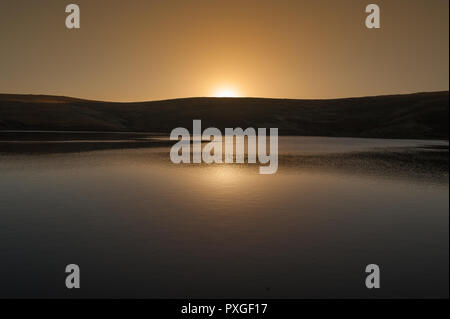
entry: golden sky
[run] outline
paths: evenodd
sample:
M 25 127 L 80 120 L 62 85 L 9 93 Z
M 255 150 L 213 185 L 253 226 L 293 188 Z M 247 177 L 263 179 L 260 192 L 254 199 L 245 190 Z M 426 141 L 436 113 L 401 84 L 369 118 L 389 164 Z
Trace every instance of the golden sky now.
M 388 1 L 332 0 L 146 0 L 68 0 L 0 0 L 0 92 L 62 95 L 113 101 L 137 101 L 184 97 L 226 95 L 293 98 L 327 98 L 445 90 L 449 89 L 449 0 L 392 0 Z M 79 4 L 81 11 L 81 29 L 71 30 L 65 28 L 65 6 L 70 3 Z M 365 24 L 365 5 L 376 2 L 381 8 L 381 29 L 366 29 Z

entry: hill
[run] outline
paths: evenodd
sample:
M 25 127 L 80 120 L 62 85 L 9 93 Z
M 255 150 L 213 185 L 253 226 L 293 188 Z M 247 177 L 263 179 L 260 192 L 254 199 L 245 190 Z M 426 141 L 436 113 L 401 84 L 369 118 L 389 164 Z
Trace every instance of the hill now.
M 280 134 L 289 135 L 400 138 L 448 139 L 449 91 L 368 97 L 322 100 L 274 99 L 258 98 L 191 98 L 132 103 L 102 102 L 55 96 L 0 94 L 0 130 L 61 130 L 151 132 L 169 132 L 174 128 L 180 126 L 191 129 L 193 119 L 201 119 L 203 127 L 213 126 L 222 129 L 226 127 L 278 127 Z

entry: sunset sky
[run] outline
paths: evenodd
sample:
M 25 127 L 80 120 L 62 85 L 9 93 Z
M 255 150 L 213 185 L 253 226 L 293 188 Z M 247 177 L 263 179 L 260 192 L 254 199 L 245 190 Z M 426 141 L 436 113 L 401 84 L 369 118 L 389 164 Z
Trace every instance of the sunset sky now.
M 137 101 L 198 96 L 244 96 L 298 98 L 327 98 L 445 90 L 449 89 L 449 0 L 393 0 L 389 1 L 331 0 L 302 1 L 298 0 L 159 0 L 155 1 L 133 0 L 75 0 L 71 1 L 51 0 L 0 0 L 0 93 L 25 93 L 62 95 L 112 101 Z M 65 28 L 65 6 L 70 3 L 79 4 L 81 11 L 81 30 L 70 30 Z M 366 29 L 364 22 L 366 16 L 365 5 L 376 2 L 381 8 L 381 29 Z

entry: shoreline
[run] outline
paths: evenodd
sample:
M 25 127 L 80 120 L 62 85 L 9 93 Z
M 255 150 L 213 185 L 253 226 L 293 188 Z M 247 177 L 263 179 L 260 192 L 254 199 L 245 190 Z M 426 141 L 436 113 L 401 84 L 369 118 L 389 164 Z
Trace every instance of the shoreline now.
M 81 130 L 79 131 L 69 130 L 65 131 L 57 130 L 0 130 L 0 141 L 13 141 L 10 139 L 6 139 L 12 137 L 24 140 L 27 136 L 29 141 L 40 141 L 43 136 L 48 135 L 55 137 L 59 136 L 66 138 L 60 140 L 73 140 L 69 136 L 74 135 L 81 138 L 84 135 L 86 139 L 92 139 L 93 136 L 112 137 L 119 135 L 131 137 L 147 137 L 149 138 L 165 136 L 169 136 L 171 132 L 142 132 L 120 131 L 85 131 Z M 279 133 L 279 137 L 298 137 L 321 138 L 337 138 L 373 140 L 408 140 L 421 141 L 419 140 L 428 141 L 445 141 L 449 142 L 449 138 L 441 137 L 416 138 L 412 137 L 411 138 L 399 137 L 355 136 L 320 135 L 288 134 Z

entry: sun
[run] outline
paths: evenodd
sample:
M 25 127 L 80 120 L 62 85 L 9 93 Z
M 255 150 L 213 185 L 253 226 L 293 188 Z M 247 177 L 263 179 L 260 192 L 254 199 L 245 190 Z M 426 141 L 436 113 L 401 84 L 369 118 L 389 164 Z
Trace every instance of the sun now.
M 214 90 L 213 95 L 213 96 L 218 97 L 236 97 L 240 96 L 238 91 L 234 88 L 230 87 L 221 87 Z

